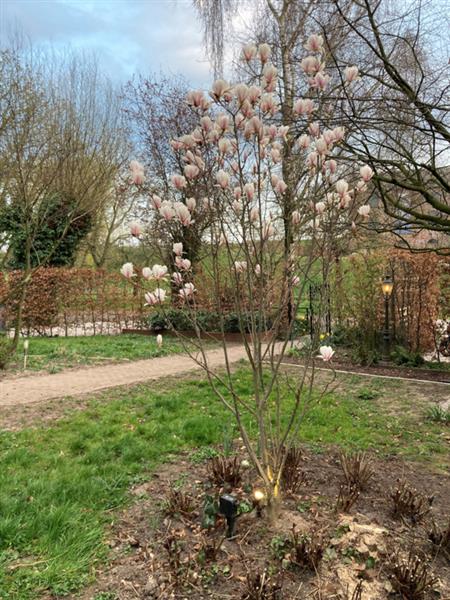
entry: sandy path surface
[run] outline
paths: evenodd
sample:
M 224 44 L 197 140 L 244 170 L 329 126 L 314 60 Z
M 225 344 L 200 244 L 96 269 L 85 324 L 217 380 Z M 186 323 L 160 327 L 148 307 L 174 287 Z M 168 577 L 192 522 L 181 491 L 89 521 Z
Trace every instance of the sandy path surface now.
M 95 366 L 53 374 L 36 375 L 22 378 L 8 379 L 0 381 L 0 407 L 24 405 L 67 396 L 75 396 L 97 391 L 108 388 L 142 382 L 157 379 L 161 377 L 177 375 L 202 368 L 187 355 L 173 355 L 169 356 L 104 366 Z M 208 350 L 206 354 L 209 367 L 213 368 L 224 365 L 223 349 Z M 228 348 L 228 355 L 231 363 L 247 357 L 244 346 L 237 345 Z

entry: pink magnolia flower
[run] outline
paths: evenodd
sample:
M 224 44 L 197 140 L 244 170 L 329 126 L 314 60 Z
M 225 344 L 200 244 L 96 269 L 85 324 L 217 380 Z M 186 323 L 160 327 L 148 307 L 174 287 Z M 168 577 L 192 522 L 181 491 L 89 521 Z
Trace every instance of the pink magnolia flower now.
M 130 232 L 132 236 L 136 237 L 140 237 L 140 236 L 142 232 L 140 225 L 137 223 L 132 223 L 130 226 Z
M 300 277 L 296 275 L 294 275 L 291 280 L 292 286 L 297 286 L 300 282 Z
M 271 54 L 271 50 L 270 46 L 266 43 L 263 43 L 259 45 L 258 50 L 258 54 L 260 59 L 262 63 L 266 63 L 268 59 L 269 59 Z
M 186 200 L 186 205 L 189 211 L 194 211 L 196 207 L 196 199 L 193 197 L 191 197 Z
M 188 134 L 181 136 L 178 141 L 181 143 L 183 148 L 187 149 L 192 148 L 196 146 L 196 141 L 192 134 Z
M 186 258 L 184 259 L 178 256 L 176 256 L 175 263 L 178 268 L 184 271 L 189 271 L 191 268 L 191 262 L 190 260 Z
M 236 85 L 233 89 L 233 93 L 234 93 L 239 103 L 242 104 L 248 97 L 249 93 L 249 89 L 247 85 L 243 83 L 241 83 Z
M 191 214 L 188 208 L 185 204 L 181 203 L 176 203 L 175 208 L 176 214 L 179 220 L 182 225 L 187 227 L 192 224 Z
M 173 253 L 177 256 L 182 256 L 183 250 L 183 246 L 182 242 L 178 242 L 173 244 Z
M 251 201 L 253 199 L 255 192 L 254 186 L 253 183 L 248 183 L 244 185 L 244 192 L 249 200 Z
M 161 206 L 159 210 L 160 215 L 166 220 L 171 220 L 175 215 L 175 211 L 173 208 L 172 204 L 168 201 L 164 201 Z
M 156 342 L 158 347 L 161 348 L 163 344 L 163 338 L 161 334 L 158 334 L 156 337 Z
M 323 202 L 317 202 L 315 205 L 315 210 L 318 215 L 322 215 L 325 212 L 326 208 L 326 204 Z
M 156 264 L 151 268 L 152 274 L 152 278 L 158 281 L 165 280 L 166 278 L 167 272 L 168 270 L 166 266 Z
M 240 123 L 239 123 L 241 128 L 243 127 L 245 123 L 245 119 L 249 119 L 253 116 L 255 112 L 250 101 L 247 98 L 242 104 L 240 108 L 241 108 L 241 113 L 244 118 L 244 121 L 242 121 L 239 116 Z
M 183 278 L 181 274 L 177 272 L 174 272 L 172 275 L 172 281 L 177 285 L 181 286 L 183 283 Z
M 310 35 L 305 45 L 305 49 L 311 52 L 321 52 L 323 49 L 323 43 L 324 41 L 322 36 L 317 34 L 313 34 L 311 35 Z
M 147 305 L 152 306 L 159 304 L 161 304 L 165 301 L 166 297 L 166 291 L 161 288 L 157 287 L 153 292 L 148 292 L 144 295 Z
M 277 112 L 279 108 L 275 98 L 272 94 L 265 93 L 261 98 L 260 103 L 260 107 L 261 111 L 265 113 L 269 113 L 273 115 Z
M 216 175 L 216 180 L 220 187 L 223 189 L 227 188 L 229 184 L 230 177 L 228 173 L 223 170 L 219 170 Z
M 184 167 L 184 173 L 187 179 L 193 179 L 198 176 L 199 172 L 200 172 L 198 167 L 195 165 L 189 164 Z
M 341 179 L 337 181 L 335 185 L 337 193 L 341 196 L 342 196 L 348 192 L 348 183 L 343 179 Z
M 335 141 L 334 133 L 333 130 L 326 129 L 322 134 L 323 139 L 325 140 L 328 145 L 328 146 L 332 147 Z
M 316 140 L 315 144 L 316 150 L 320 155 L 324 155 L 328 152 L 329 148 L 327 143 L 323 137 L 321 137 Z
M 173 174 L 171 179 L 173 184 L 176 188 L 180 190 L 186 187 L 187 183 L 185 177 L 181 175 L 177 174 Z
M 232 206 L 232 207 L 234 211 L 237 215 L 241 214 L 243 207 L 242 202 L 236 199 L 236 200 L 233 201 Z
M 309 132 L 315 137 L 318 137 L 320 134 L 320 124 L 316 121 L 309 123 L 308 128 Z
M 365 182 L 363 180 L 359 180 L 356 184 L 355 187 L 358 192 L 362 192 L 367 190 L 367 186 Z
M 144 279 L 148 280 L 152 279 L 152 269 L 148 267 L 144 267 L 142 270 L 142 275 Z
M 172 140 L 171 139 L 170 144 L 174 151 L 179 151 L 183 146 L 182 142 L 178 140 Z
M 367 182 L 371 180 L 373 176 L 373 171 L 369 165 L 363 165 L 360 169 L 360 174 L 363 181 L 367 183 Z
M 123 264 L 123 265 L 120 270 L 121 273 L 125 278 L 130 279 L 135 276 L 134 268 L 132 263 L 130 262 Z
M 324 362 L 329 362 L 332 358 L 335 353 L 331 346 L 321 346 L 319 349 L 319 357 L 323 359 Z
M 334 128 L 333 131 L 332 129 L 335 141 L 336 142 L 338 142 L 344 139 L 345 135 L 345 128 L 341 126 Z
M 326 164 L 331 174 L 333 174 L 336 172 L 337 168 L 337 163 L 334 159 L 330 159 Z
M 256 276 L 260 276 L 261 272 L 261 268 L 260 264 L 256 264 L 254 270 Z
M 315 110 L 315 106 L 313 101 L 312 100 L 308 98 L 309 99 L 300 99 L 295 102 L 293 109 L 296 114 L 300 115 L 307 114 L 305 115 L 310 115 Z
M 357 66 L 347 66 L 344 72 L 345 80 L 350 83 L 358 79 L 359 77 L 359 71 Z
M 340 196 L 340 200 L 339 207 L 342 209 L 346 209 L 349 205 L 351 201 L 351 196 L 349 193 L 345 193 Z
M 276 184 L 275 190 L 277 193 L 284 194 L 287 188 L 287 184 L 281 179 L 279 179 Z
M 229 85 L 225 80 L 221 79 L 214 81 L 212 88 L 212 92 L 211 94 L 215 99 L 220 100 L 224 94 L 230 90 L 230 86 Z
M 144 169 L 143 165 L 136 160 L 132 160 L 130 163 L 131 178 L 133 183 L 136 185 L 141 185 L 145 182 L 145 178 Z
M 309 79 L 309 84 L 312 88 L 317 89 L 321 91 L 324 91 L 330 82 L 331 76 L 321 71 L 319 71 L 315 76 Z
M 247 268 L 247 262 L 245 261 L 235 261 L 234 266 L 236 273 L 240 274 L 244 272 Z
M 257 102 L 261 95 L 261 90 L 262 89 L 257 86 L 253 85 L 249 87 L 248 99 L 250 103 L 255 104 Z
M 193 106 L 196 107 L 202 107 L 203 105 L 204 95 L 202 90 L 193 90 L 188 92 L 187 97 L 186 99 L 188 104 Z
M 280 152 L 277 148 L 272 148 L 271 152 L 270 153 L 272 160 L 275 164 L 281 162 L 282 158 L 282 156 Z
M 220 153 L 222 154 L 226 154 L 231 153 L 233 149 L 230 140 L 227 138 L 220 138 L 218 142 L 218 148 Z
M 312 75 L 316 73 L 321 69 L 322 65 L 319 59 L 315 56 L 310 55 L 306 57 L 302 60 L 300 65 L 303 71 L 308 75 Z
M 286 140 L 288 132 L 289 132 L 289 126 L 282 126 L 278 127 L 278 136 L 283 139 Z
M 162 202 L 161 198 L 158 195 L 154 194 L 151 201 L 153 206 L 156 210 L 159 210 L 161 208 Z
M 210 117 L 208 116 L 204 116 L 200 119 L 200 123 L 202 128 L 205 132 L 210 132 L 213 127 L 213 123 Z
M 267 133 L 270 139 L 274 139 L 278 134 L 278 129 L 276 125 L 273 124 L 269 126 L 267 130 Z
M 193 295 L 196 290 L 195 289 L 194 284 L 189 282 L 185 284 L 183 288 L 179 291 L 179 295 L 182 299 L 186 300 Z
M 370 205 L 363 205 L 358 208 L 358 213 L 361 217 L 366 218 L 369 216 L 371 209 Z
M 240 187 L 236 186 L 233 191 L 233 196 L 234 194 L 235 199 L 240 199 L 242 195 L 242 191 Z
M 278 72 L 277 68 L 273 64 L 267 63 L 263 70 L 263 79 L 265 83 L 265 88 L 269 91 L 273 91 L 275 82 L 276 83 Z
M 313 170 L 317 168 L 318 162 L 319 157 L 317 152 L 313 151 L 307 155 L 307 157 L 306 162 L 309 169 Z
M 255 45 L 251 44 L 246 44 L 248 45 L 243 46 L 242 51 L 243 56 L 246 61 L 249 62 L 254 59 L 257 53 L 257 49 Z
M 302 134 L 299 138 L 298 141 L 299 148 L 306 149 L 310 146 L 311 141 L 310 137 L 306 134 Z
M 293 225 L 297 225 L 299 224 L 301 220 L 301 216 L 299 211 L 298 210 L 294 210 L 292 213 L 292 221 Z
M 229 128 L 230 122 L 229 116 L 225 113 L 220 113 L 216 118 L 216 124 L 221 131 L 223 132 L 227 130 Z

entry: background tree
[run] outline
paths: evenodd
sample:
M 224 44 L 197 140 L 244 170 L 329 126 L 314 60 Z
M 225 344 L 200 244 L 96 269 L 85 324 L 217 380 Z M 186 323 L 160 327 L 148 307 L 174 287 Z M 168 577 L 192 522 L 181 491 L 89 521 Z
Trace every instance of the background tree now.
M 127 158 L 118 96 L 107 80 L 99 76 L 95 61 L 85 56 L 45 53 L 23 45 L 12 46 L 0 54 L 1 70 L 8 76 L 1 82 L 0 101 L 0 114 L 5 118 L 0 144 L 0 158 L 3 168 L 2 174 L 1 235 L 3 244 L 7 246 L 4 267 L 11 261 L 11 266 L 22 266 L 22 275 L 18 289 L 10 290 L 18 299 L 15 326 L 14 345 L 18 342 L 23 304 L 28 284 L 35 269 L 50 264 L 66 264 L 72 261 L 79 240 L 87 233 L 94 214 L 108 192 L 120 167 Z
M 262 0 L 256 4 L 251 29 L 244 32 L 248 38 L 269 42 L 274 48 L 274 61 L 280 73 L 280 94 L 283 104 L 283 121 L 288 124 L 292 103 L 288 100 L 297 94 L 298 68 L 301 58 L 299 41 L 306 30 L 319 28 L 326 41 L 327 51 L 334 59 L 334 68 L 330 68 L 332 79 L 328 101 L 332 98 L 334 118 L 351 130 L 352 135 L 346 138 L 345 151 L 375 170 L 374 187 L 384 209 L 377 224 L 379 230 L 392 232 L 408 243 L 407 232 L 427 230 L 438 234 L 431 236 L 433 250 L 440 246 L 441 251 L 448 252 L 448 227 L 450 162 L 449 151 L 449 79 L 448 56 L 449 38 L 441 33 L 448 30 L 449 18 L 444 5 L 436 1 L 410 0 L 406 3 L 383 0 L 341 0 L 334 2 L 275 0 Z M 238 10 L 238 3 L 206 0 L 195 4 L 205 28 L 205 42 L 220 66 L 224 53 L 217 38 L 208 34 L 218 13 L 226 22 Z M 356 54 L 362 75 L 359 84 L 359 94 L 348 97 L 345 85 L 345 70 Z M 289 220 L 285 219 L 286 240 L 289 239 Z M 235 31 L 229 38 L 232 45 L 239 36 Z M 293 199 L 285 198 L 287 214 Z
M 181 241 L 189 252 L 191 263 L 197 263 L 201 257 L 202 239 L 210 223 L 205 198 L 213 198 L 216 189 L 215 182 L 211 177 L 208 156 L 201 158 L 203 176 L 200 180 L 189 175 L 189 169 L 195 169 L 195 152 L 190 154 L 192 165 L 171 150 L 173 145 L 188 148 L 192 141 L 191 134 L 197 123 L 197 117 L 190 104 L 186 100 L 189 88 L 184 79 L 163 76 L 146 78 L 141 76 L 127 84 L 125 111 L 131 122 L 137 155 L 145 168 L 146 182 L 139 186 L 141 196 L 136 205 L 135 212 L 143 226 L 142 240 L 150 250 L 150 254 L 158 257 L 165 264 L 174 265 L 172 246 L 175 241 Z M 177 202 L 176 207 L 181 210 L 188 204 L 193 202 L 196 208 L 194 221 L 187 230 L 181 224 L 164 217 L 164 209 L 160 211 L 162 204 L 173 201 Z M 178 172 L 184 173 L 187 186 L 175 188 L 172 184 L 172 176 Z M 164 220 L 165 226 L 160 226 Z
M 354 89 L 350 100 L 342 87 L 345 99 L 340 105 L 351 133 L 344 148 L 352 157 L 368 163 L 375 173 L 373 182 L 388 219 L 382 225 L 407 240 L 406 234 L 412 231 L 426 230 L 446 235 L 437 240 L 443 252 L 450 252 L 447 235 L 450 231 L 450 72 L 448 62 L 448 29 L 442 24 L 449 20 L 444 8 L 437 2 L 409 1 L 406 7 L 382 1 L 354 0 L 349 10 L 348 3 L 335 2 L 337 13 L 363 51 L 360 85 Z M 446 48 L 440 49 L 436 31 L 447 31 Z M 339 75 L 342 77 L 342 63 L 339 52 L 332 52 Z

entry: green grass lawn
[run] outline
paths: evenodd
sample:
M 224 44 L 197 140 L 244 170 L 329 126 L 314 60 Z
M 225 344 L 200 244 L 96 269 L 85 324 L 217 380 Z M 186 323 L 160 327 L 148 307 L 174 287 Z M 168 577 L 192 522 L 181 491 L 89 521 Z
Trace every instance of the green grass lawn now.
M 146 479 L 159 464 L 183 449 L 202 448 L 218 443 L 234 433 L 231 423 L 205 381 L 186 378 L 159 382 L 106 392 L 90 401 L 85 411 L 75 411 L 49 427 L 40 426 L 17 432 L 0 433 L 0 598 L 27 600 L 41 598 L 47 590 L 58 597 L 87 583 L 92 576 L 94 567 L 108 556 L 106 537 L 109 525 L 114 521 L 115 511 L 131 500 L 128 494 L 130 486 Z M 433 468 L 448 464 L 449 444 L 448 427 L 426 419 L 423 411 L 410 401 L 410 388 L 404 383 L 348 377 L 345 390 L 328 394 L 313 406 L 306 418 L 300 440 L 319 453 L 330 445 L 348 448 L 371 449 L 383 455 L 394 454 L 428 461 Z M 235 374 L 237 390 L 246 397 L 251 395 L 251 376 L 244 367 Z
M 121 335 L 101 335 L 77 337 L 29 337 L 29 347 L 27 365 L 27 370 L 35 371 L 44 370 L 52 373 L 57 372 L 65 368 L 96 364 L 107 364 L 114 361 L 133 360 L 165 356 L 170 354 L 183 352 L 183 346 L 178 340 L 172 337 L 165 336 L 161 348 L 157 347 L 156 336 L 125 334 Z M 16 356 L 9 366 L 9 370 L 23 370 L 23 341 L 21 340 Z

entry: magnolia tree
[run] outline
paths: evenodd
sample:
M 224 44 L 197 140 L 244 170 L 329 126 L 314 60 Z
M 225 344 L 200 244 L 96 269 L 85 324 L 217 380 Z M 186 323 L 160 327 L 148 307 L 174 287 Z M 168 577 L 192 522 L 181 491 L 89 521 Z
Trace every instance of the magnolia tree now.
M 359 201 L 373 172 L 366 165 L 359 165 L 360 179 L 353 189 L 340 175 L 340 164 L 334 157 L 345 135 L 342 126 L 322 131 L 314 115 L 330 79 L 325 69 L 322 37 L 313 34 L 307 41 L 306 48 L 310 54 L 304 59 L 303 68 L 309 84 L 308 97 L 296 100 L 292 126 L 280 126 L 279 106 L 273 93 L 277 85 L 277 70 L 270 61 L 270 47 L 266 44 L 244 47 L 243 59 L 252 63 L 256 74 L 253 85 L 231 84 L 223 80 L 216 81 L 207 97 L 202 90 L 190 92 L 186 100 L 198 116 L 198 125 L 191 133 L 173 141 L 172 147 L 185 165 L 182 173 L 174 173 L 171 184 L 182 195 L 192 181 L 204 178 L 204 163 L 213 164 L 216 184 L 212 198 L 190 198 L 182 203 L 163 202 L 156 208 L 167 224 L 177 221 L 188 229 L 195 218 L 199 202 L 209 212 L 212 224 L 204 240 L 209 259 L 201 266 L 211 281 L 210 301 L 217 316 L 217 330 L 221 332 L 224 367 L 216 371 L 209 365 L 199 311 L 202 307 L 197 291 L 196 274 L 181 242 L 173 245 L 176 269 L 171 274 L 165 265 L 146 266 L 139 277 L 131 263 L 124 264 L 121 273 L 137 286 L 143 280 L 146 304 L 163 312 L 169 291 L 173 286 L 196 335 L 194 350 L 187 344 L 191 357 L 203 367 L 214 392 L 234 418 L 249 456 L 265 488 L 268 506 L 275 508 L 280 498 L 282 477 L 287 449 L 297 440 L 303 417 L 313 398 L 314 368 L 316 355 L 329 362 L 333 355 L 332 347 L 319 345 L 319 328 L 305 357 L 304 364 L 292 378 L 282 371 L 283 359 L 292 342 L 296 320 L 286 318 L 286 307 L 291 304 L 295 315 L 307 296 L 310 282 L 319 278 L 326 284 L 335 237 L 351 236 L 359 222 L 368 216 L 370 208 Z M 230 353 L 226 343 L 225 315 L 230 305 L 237 317 L 253 380 L 252 396 L 242 395 L 233 377 Z M 283 196 L 288 192 L 297 200 L 292 216 L 294 240 L 287 256 L 284 250 L 281 209 Z M 284 160 L 295 169 L 297 160 L 308 163 L 309 177 L 293 190 L 282 176 Z M 137 184 L 143 176 L 141 167 L 133 162 L 131 175 Z M 359 76 L 355 66 L 347 70 L 348 85 Z M 295 137 L 300 123 L 306 124 L 310 133 Z M 232 289 L 231 298 L 224 297 L 223 288 Z M 316 318 L 322 319 L 320 306 Z

